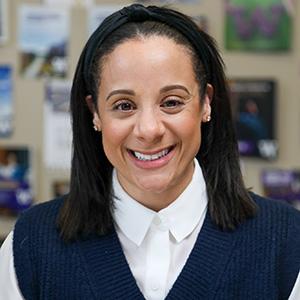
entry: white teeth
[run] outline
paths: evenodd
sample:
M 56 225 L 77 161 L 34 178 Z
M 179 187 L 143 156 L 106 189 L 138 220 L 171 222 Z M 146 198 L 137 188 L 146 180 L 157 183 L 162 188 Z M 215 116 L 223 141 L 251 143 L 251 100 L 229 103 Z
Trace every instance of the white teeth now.
M 146 161 L 150 161 L 158 159 L 168 154 L 169 153 L 169 149 L 164 149 L 166 150 L 163 150 L 159 152 L 152 155 L 147 155 L 139 152 L 133 151 L 134 154 L 136 158 L 138 158 L 140 160 Z

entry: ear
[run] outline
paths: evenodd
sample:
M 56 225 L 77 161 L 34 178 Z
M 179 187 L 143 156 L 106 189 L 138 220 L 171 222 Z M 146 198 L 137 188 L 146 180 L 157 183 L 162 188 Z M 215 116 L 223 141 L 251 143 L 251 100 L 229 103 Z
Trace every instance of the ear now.
M 214 90 L 212 85 L 211 84 L 207 84 L 206 91 L 204 97 L 203 105 L 202 110 L 202 122 L 209 122 L 211 118 L 211 103 L 213 96 Z
M 93 122 L 95 130 L 100 131 L 101 131 L 101 121 L 97 110 L 94 103 L 91 95 L 87 95 L 85 99 L 88 107 L 93 116 Z

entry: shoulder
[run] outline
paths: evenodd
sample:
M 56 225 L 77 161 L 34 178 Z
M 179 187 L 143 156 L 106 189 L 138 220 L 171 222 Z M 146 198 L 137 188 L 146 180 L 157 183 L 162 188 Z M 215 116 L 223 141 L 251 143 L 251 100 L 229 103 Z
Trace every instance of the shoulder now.
M 269 199 L 256 195 L 251 193 L 251 197 L 256 203 L 258 208 L 256 216 L 251 221 L 250 219 L 245 227 L 247 231 L 250 228 L 254 228 L 255 236 L 260 237 L 260 241 L 265 240 L 271 245 L 277 245 L 283 258 L 282 262 L 286 261 L 290 263 L 289 268 L 296 267 L 295 273 L 299 273 L 300 263 L 300 211 L 295 209 L 290 205 L 281 201 Z
M 264 198 L 254 194 L 251 194 L 252 198 L 256 203 L 258 207 L 257 215 L 255 218 L 257 221 L 259 230 L 260 240 L 260 244 L 267 242 L 266 246 L 273 250 L 271 251 L 279 258 L 276 265 L 279 273 L 278 282 L 279 286 L 282 286 L 282 294 L 286 300 L 292 289 L 300 270 L 300 212 L 291 206 L 283 202 Z
M 64 198 L 60 197 L 43 203 L 37 204 L 25 211 L 19 216 L 14 228 L 14 237 L 13 239 L 14 251 L 17 251 L 17 249 L 24 249 L 26 245 L 31 245 L 40 241 L 42 236 L 57 235 L 56 221 L 60 206 L 63 204 Z
M 65 198 L 61 197 L 49 201 L 37 204 L 36 204 L 22 213 L 21 214 L 18 218 L 16 225 L 16 227 L 21 226 L 19 225 L 24 226 L 24 225 L 34 223 L 33 225 L 38 226 L 44 224 L 49 224 L 49 222 L 53 222 L 56 218 L 60 208 L 63 203 L 64 199 Z
M 249 193 L 251 197 L 257 206 L 257 213 L 256 218 L 265 220 L 276 221 L 276 223 L 281 224 L 285 222 L 289 223 L 290 220 L 294 220 L 300 222 L 300 211 L 288 204 L 283 201 L 266 198 L 253 193 Z
M 14 265 L 19 286 L 26 299 L 37 299 L 39 295 L 34 293 L 38 291 L 38 279 L 35 272 L 43 265 L 43 261 L 47 261 L 47 256 L 49 253 L 49 249 L 60 249 L 56 246 L 60 244 L 59 233 L 56 226 L 56 220 L 59 209 L 63 202 L 63 198 L 59 198 L 35 205 L 21 214 L 16 223 L 13 236 L 13 249 Z
M 238 232 L 244 235 L 248 235 L 260 242 L 262 241 L 267 242 L 270 244 L 278 243 L 278 246 L 281 247 L 288 243 L 292 247 L 292 239 L 296 239 L 297 243 L 293 246 L 299 247 L 300 239 L 300 211 L 297 210 L 290 205 L 282 201 L 274 200 L 262 197 L 254 193 L 250 193 L 252 200 L 256 203 L 257 209 L 255 216 L 247 220 L 238 227 Z

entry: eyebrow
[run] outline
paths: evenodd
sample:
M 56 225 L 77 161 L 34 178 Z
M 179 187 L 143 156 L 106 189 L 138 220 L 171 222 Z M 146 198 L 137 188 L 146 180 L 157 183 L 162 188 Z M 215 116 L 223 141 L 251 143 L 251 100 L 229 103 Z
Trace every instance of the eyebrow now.
M 164 93 L 170 91 L 170 90 L 179 89 L 183 90 L 190 95 L 191 94 L 187 88 L 181 85 L 169 85 L 160 89 L 160 93 Z M 106 97 L 106 101 L 112 96 L 118 94 L 124 94 L 131 95 L 135 95 L 135 93 L 133 90 L 125 89 L 118 89 L 108 93 L 110 94 Z
M 109 94 L 106 98 L 106 101 L 112 96 L 116 94 L 124 94 L 131 95 L 135 95 L 135 94 L 133 90 L 121 89 L 117 89 L 119 90 L 115 90 L 110 93 Z
M 166 86 L 160 89 L 160 93 L 164 93 L 170 91 L 170 90 L 179 89 L 183 90 L 190 95 L 191 94 L 187 88 L 181 85 L 169 85 L 167 86 Z

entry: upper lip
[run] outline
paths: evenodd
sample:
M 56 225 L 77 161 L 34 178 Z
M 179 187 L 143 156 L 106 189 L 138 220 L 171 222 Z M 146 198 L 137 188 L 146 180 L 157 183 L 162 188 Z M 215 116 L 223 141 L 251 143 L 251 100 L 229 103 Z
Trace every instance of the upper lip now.
M 152 155 L 160 152 L 166 149 L 169 149 L 174 147 L 174 145 L 170 145 L 170 146 L 165 147 L 155 150 L 137 150 L 129 149 L 130 151 L 137 152 L 148 155 Z

